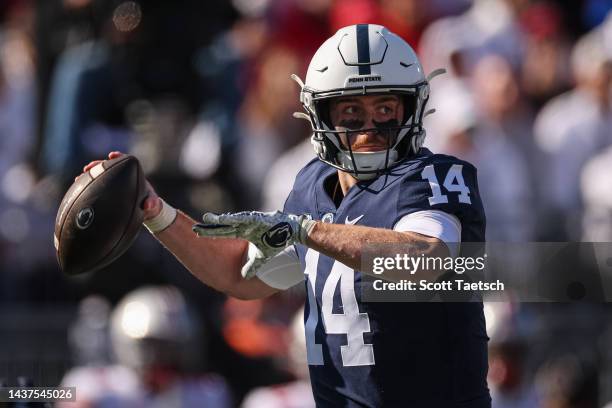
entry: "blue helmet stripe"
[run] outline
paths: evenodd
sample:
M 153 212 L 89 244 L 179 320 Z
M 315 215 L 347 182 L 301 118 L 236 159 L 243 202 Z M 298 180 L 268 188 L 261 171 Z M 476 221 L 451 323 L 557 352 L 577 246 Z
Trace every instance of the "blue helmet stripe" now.
M 357 24 L 356 29 L 357 45 L 359 69 L 359 75 L 371 75 L 370 57 L 369 34 L 369 24 Z

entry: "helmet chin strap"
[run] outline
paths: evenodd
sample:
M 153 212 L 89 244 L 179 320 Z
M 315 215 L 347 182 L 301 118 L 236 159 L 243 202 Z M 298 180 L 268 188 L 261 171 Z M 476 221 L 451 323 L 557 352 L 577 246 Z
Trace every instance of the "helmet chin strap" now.
M 358 180 L 363 181 L 370 180 L 376 178 L 380 172 L 384 171 L 387 163 L 395 163 L 397 160 L 398 152 L 392 149 L 385 149 L 385 150 L 374 152 L 352 152 L 352 153 L 342 150 L 338 152 L 337 157 L 339 163 L 346 168 L 348 173 L 349 173 Z M 363 171 L 368 171 L 368 173 L 364 173 Z
M 367 181 L 372 180 L 378 176 L 378 173 L 351 173 L 352 176 L 359 181 Z

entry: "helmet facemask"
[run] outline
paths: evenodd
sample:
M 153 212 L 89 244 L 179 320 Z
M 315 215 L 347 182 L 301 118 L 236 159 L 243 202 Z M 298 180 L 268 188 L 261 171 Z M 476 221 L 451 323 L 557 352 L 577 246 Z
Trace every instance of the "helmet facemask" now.
M 365 93 L 369 95 L 383 95 L 387 94 L 399 96 L 403 100 L 404 113 L 401 123 L 397 120 L 392 120 L 385 122 L 374 122 L 375 127 L 363 128 L 363 121 L 351 121 L 333 126 L 331 122 L 329 111 L 332 97 L 320 98 L 313 94 L 310 110 L 305 104 L 306 111 L 311 113 L 310 117 L 313 128 L 312 142 L 320 159 L 329 165 L 351 174 L 358 180 L 369 180 L 387 171 L 405 158 L 416 153 L 422 145 L 424 134 L 422 123 L 423 109 L 427 100 L 419 101 L 419 96 L 424 93 L 421 90 L 428 85 L 424 83 L 416 86 L 411 90 Z M 372 133 L 385 136 L 386 146 L 384 150 L 369 152 L 356 152 L 350 142 L 355 134 Z M 350 90 L 345 90 L 341 96 L 351 95 Z M 358 95 L 364 95 L 361 88 Z

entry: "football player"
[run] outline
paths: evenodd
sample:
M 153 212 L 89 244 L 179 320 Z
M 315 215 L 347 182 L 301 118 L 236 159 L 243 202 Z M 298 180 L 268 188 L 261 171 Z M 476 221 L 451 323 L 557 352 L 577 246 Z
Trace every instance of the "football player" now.
M 455 256 L 461 253 L 460 242 L 484 242 L 485 218 L 476 180 L 476 169 L 470 164 L 453 157 L 435 154 L 422 146 L 425 135 L 423 124 L 429 92 L 429 82 L 413 49 L 399 37 L 380 25 L 362 24 L 342 28 L 319 48 L 310 63 L 305 82 L 294 76 L 301 87 L 300 99 L 306 112 L 296 115 L 310 120 L 313 130 L 312 142 L 317 156 L 300 171 L 282 212 L 269 213 L 251 212 L 218 215 L 206 213 L 200 225 L 159 198 L 151 187 L 145 206 L 147 228 L 201 281 L 232 296 L 246 299 L 264 297 L 304 281 L 308 293 L 305 309 L 306 348 L 313 391 L 317 406 L 414 407 L 472 408 L 491 407 L 487 379 L 487 338 L 481 302 L 445 303 L 401 303 L 363 302 L 361 298 L 362 278 L 361 257 L 371 243 L 396 243 L 426 255 Z

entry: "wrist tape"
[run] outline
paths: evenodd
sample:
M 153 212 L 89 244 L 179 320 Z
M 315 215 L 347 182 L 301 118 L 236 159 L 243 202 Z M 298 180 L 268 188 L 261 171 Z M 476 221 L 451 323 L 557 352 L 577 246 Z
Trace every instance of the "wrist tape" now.
M 153 234 L 160 232 L 164 230 L 170 226 L 175 220 L 177 216 L 177 210 L 173 207 L 168 204 L 162 199 L 160 199 L 162 203 L 162 208 L 159 214 L 153 218 L 149 220 L 143 222 L 143 225 Z
M 300 229 L 298 238 L 299 242 L 305 245 L 306 245 L 306 241 L 309 235 L 313 229 L 317 221 L 304 217 L 299 223 L 300 225 Z

